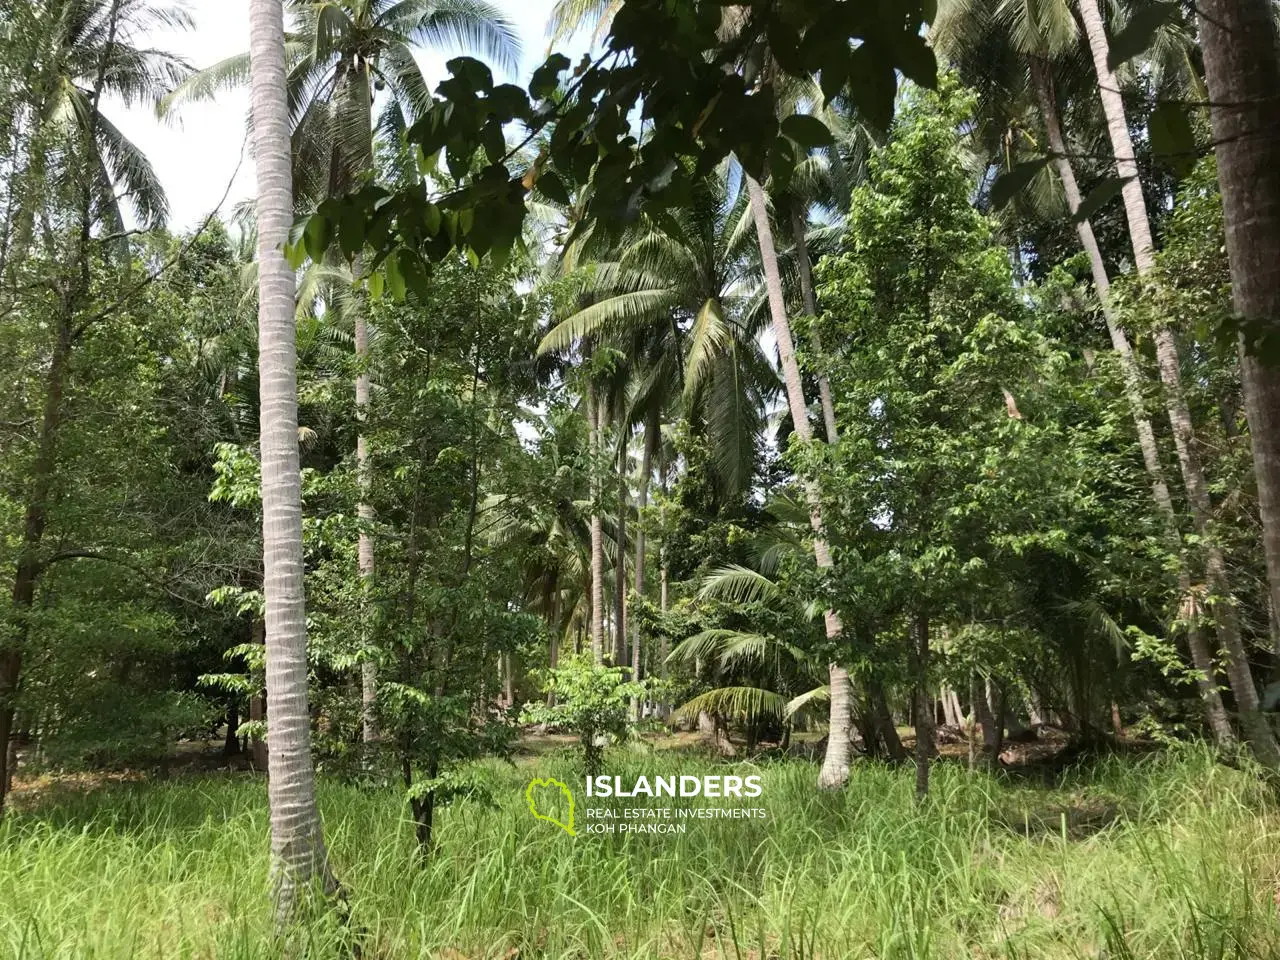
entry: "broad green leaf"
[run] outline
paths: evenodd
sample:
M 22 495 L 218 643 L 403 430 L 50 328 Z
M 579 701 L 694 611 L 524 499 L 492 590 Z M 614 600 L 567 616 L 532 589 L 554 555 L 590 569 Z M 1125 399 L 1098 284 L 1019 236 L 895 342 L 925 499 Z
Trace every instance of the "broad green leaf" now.
M 560 177 L 554 171 L 544 170 L 538 177 L 536 183 L 537 190 L 554 203 L 568 206 L 571 201 L 569 193 Z
M 1178 12 L 1178 4 L 1171 2 L 1162 2 L 1148 6 L 1140 7 L 1133 13 L 1125 27 L 1111 39 L 1108 55 L 1108 66 L 1113 72 L 1119 66 L 1150 48 L 1157 31 L 1176 16 Z
M 1149 133 L 1152 150 L 1156 156 L 1168 163 L 1179 177 L 1189 173 L 1195 162 L 1196 142 L 1186 107 L 1180 103 L 1164 102 L 1159 104 L 1151 116 L 1149 123 Z
M 1074 215 L 1073 220 L 1078 223 L 1083 222 L 1091 217 L 1106 204 L 1120 194 L 1125 184 L 1126 180 L 1119 177 L 1108 177 L 1090 192 Z
M 782 120 L 781 127 L 782 134 L 807 149 L 829 146 L 835 142 L 831 133 L 824 123 L 814 116 L 805 114 L 794 114 Z
M 318 263 L 322 260 L 326 251 L 332 242 L 334 231 L 333 224 L 326 215 L 318 212 L 310 216 L 303 234 L 304 245 L 309 258 Z
M 1048 163 L 1048 156 L 1034 160 L 1021 162 L 1009 170 L 1001 173 L 991 187 L 990 196 L 993 209 L 999 210 L 1006 206 L 1018 194 L 1023 191 Z

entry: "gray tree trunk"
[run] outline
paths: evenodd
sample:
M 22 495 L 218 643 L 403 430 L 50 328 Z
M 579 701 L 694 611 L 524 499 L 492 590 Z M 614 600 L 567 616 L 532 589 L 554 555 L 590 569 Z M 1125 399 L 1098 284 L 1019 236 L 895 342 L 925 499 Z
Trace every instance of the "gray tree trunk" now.
M 357 511 L 361 526 L 358 542 L 358 569 L 364 601 L 361 612 L 361 624 L 362 634 L 367 631 L 366 614 L 367 599 L 372 586 L 375 563 L 374 546 L 371 533 L 368 528 L 375 518 L 370 498 L 372 478 L 371 460 L 365 428 L 371 396 L 371 377 L 368 369 L 369 355 L 368 325 L 366 312 L 360 304 L 355 314 L 355 350 L 358 368 L 355 386 L 356 416 L 361 429 L 357 437 L 357 470 L 360 495 Z M 378 668 L 375 660 L 365 659 L 361 666 L 362 696 L 362 736 L 366 745 L 377 740 L 377 728 L 374 713 L 377 691 Z
M 1087 219 L 1077 222 L 1077 234 L 1090 262 L 1091 271 L 1111 341 L 1118 356 L 1146 470 L 1151 481 L 1152 497 L 1163 520 L 1170 545 L 1179 556 L 1178 584 L 1180 601 L 1191 593 L 1191 578 L 1186 566 L 1181 534 L 1151 422 L 1146 415 L 1143 399 L 1143 379 L 1126 333 L 1111 306 L 1109 277 L 1091 223 Z M 1069 155 L 1053 89 L 1051 67 L 1046 61 L 1032 57 L 1031 68 L 1033 83 L 1045 123 L 1048 142 L 1071 214 L 1075 216 L 1083 200 Z M 1197 674 L 1197 684 L 1214 741 L 1222 748 L 1232 748 L 1235 743 L 1235 736 L 1226 713 L 1217 684 L 1212 656 L 1201 626 L 1195 621 L 1188 624 L 1188 645 Z
M 928 792 L 931 760 L 934 752 L 932 699 L 928 692 L 928 679 L 930 652 L 929 641 L 929 617 L 925 614 L 917 614 L 912 625 L 915 645 L 914 655 L 915 691 L 915 733 L 916 799 L 922 801 Z
M 1227 250 L 1231 267 L 1234 308 L 1241 317 L 1273 337 L 1280 333 L 1280 143 L 1276 133 L 1276 109 L 1280 86 L 1280 60 L 1272 5 L 1266 0 L 1201 0 L 1197 9 L 1226 228 Z M 1241 334 L 1241 368 L 1259 497 L 1271 608 L 1280 611 L 1280 372 L 1249 353 L 1246 335 Z M 1267 719 L 1255 712 L 1244 731 L 1258 750 L 1255 734 Z M 1280 761 L 1272 738 L 1264 761 L 1274 768 Z
M 626 469 L 627 449 L 625 422 L 619 421 L 619 449 L 617 463 L 617 475 L 618 489 L 614 575 L 614 608 L 613 627 L 614 631 L 613 658 L 615 665 L 624 666 L 628 664 L 626 599 L 627 589 L 626 567 L 627 513 L 628 502 Z
M 766 198 L 759 182 L 747 174 L 745 178 L 760 247 L 773 330 L 778 346 L 787 396 L 796 434 L 806 443 L 812 440 L 808 410 L 786 310 L 782 283 Z M 819 788 L 830 789 L 839 788 L 847 782 L 849 771 L 849 743 L 851 731 L 850 699 L 851 693 L 847 671 L 835 662 L 828 665 L 831 693 L 827 749 L 819 779 Z M 814 537 L 813 549 L 819 570 L 831 570 L 834 565 L 823 531 L 820 491 L 814 482 L 806 481 L 806 491 Z M 824 617 L 826 636 L 834 643 L 838 643 L 842 632 L 842 624 L 835 610 L 826 610 Z
M 587 389 L 587 411 L 590 435 L 591 481 L 592 505 L 590 524 L 591 545 L 590 622 L 591 650 L 596 663 L 602 663 L 604 659 L 604 561 L 603 522 L 600 512 L 599 467 L 600 437 L 599 406 L 594 385 L 589 383 Z
M 259 359 L 266 641 L 266 679 L 269 733 L 269 795 L 273 884 L 277 916 L 282 922 L 294 916 L 309 889 L 331 894 L 337 888 L 329 868 L 315 797 L 310 735 L 296 384 L 295 277 L 283 252 L 293 218 L 290 149 L 282 0 L 251 0 L 249 10 L 254 154 L 257 168 L 257 212 L 259 272 Z
M 660 435 L 660 423 L 657 416 L 650 416 L 646 418 L 642 455 L 637 488 L 637 504 L 640 521 L 633 536 L 635 553 L 633 566 L 634 588 L 637 597 L 643 597 L 645 589 L 646 557 L 646 539 L 643 514 L 648 505 L 648 494 L 654 455 Z M 641 662 L 642 646 L 640 632 L 633 622 L 629 630 L 632 647 L 632 677 L 641 680 Z M 632 698 L 631 711 L 633 719 L 639 719 L 640 706 L 638 698 Z
M 815 319 L 818 315 L 818 307 L 812 273 L 812 263 L 807 243 L 807 222 L 803 214 L 796 208 L 792 214 L 792 227 L 798 264 L 803 303 L 807 313 Z M 835 445 L 839 438 L 832 391 L 828 377 L 823 373 L 818 379 L 821 408 L 828 442 Z M 821 353 L 821 343 L 815 331 L 813 338 L 816 350 Z
M 1212 510 L 1209 489 L 1197 447 L 1190 413 L 1183 390 L 1177 345 L 1171 330 L 1161 323 L 1154 331 L 1157 359 L 1165 394 L 1165 400 L 1195 532 L 1202 539 L 1207 583 L 1215 599 L 1213 610 L 1226 673 L 1237 703 L 1242 730 L 1257 758 L 1269 768 L 1280 769 L 1280 747 L 1259 708 L 1259 699 L 1240 632 L 1239 621 L 1222 552 L 1212 529 Z M 1155 265 L 1155 250 L 1117 78 L 1107 65 L 1109 46 L 1097 0 L 1078 0 L 1096 71 L 1100 96 L 1119 176 L 1125 179 L 1122 192 L 1137 273 L 1146 275 Z

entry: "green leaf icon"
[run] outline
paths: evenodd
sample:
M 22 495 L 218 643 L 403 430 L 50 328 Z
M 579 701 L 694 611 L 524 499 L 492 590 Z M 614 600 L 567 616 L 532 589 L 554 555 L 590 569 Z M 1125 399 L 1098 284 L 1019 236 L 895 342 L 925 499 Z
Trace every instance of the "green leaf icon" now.
M 574 827 L 574 807 L 575 803 L 573 794 L 567 786 L 558 780 L 550 778 L 546 779 L 537 778 L 531 781 L 526 788 L 525 795 L 529 810 L 536 819 L 548 822 L 562 829 L 571 836 L 577 836 Z M 545 815 L 539 811 L 534 793 L 536 788 L 547 788 L 554 787 L 560 790 L 568 805 L 567 823 L 553 816 Z

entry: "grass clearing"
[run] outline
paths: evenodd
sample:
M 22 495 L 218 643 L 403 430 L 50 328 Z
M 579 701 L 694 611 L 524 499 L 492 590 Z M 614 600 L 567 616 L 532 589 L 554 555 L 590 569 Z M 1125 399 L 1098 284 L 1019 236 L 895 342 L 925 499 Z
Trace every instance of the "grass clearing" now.
M 1012 776 L 969 776 L 959 765 L 939 764 L 929 802 L 915 807 L 910 769 L 859 763 L 847 790 L 830 796 L 814 792 L 815 766 L 801 761 L 731 765 L 631 750 L 610 755 L 609 771 L 623 776 L 758 771 L 764 778 L 764 797 L 726 804 L 766 807 L 770 820 L 696 821 L 681 835 L 570 836 L 529 816 L 522 794 L 531 776 L 557 776 L 576 787 L 580 808 L 588 805 L 570 757 L 554 751 L 517 766 L 485 763 L 496 805 L 465 801 L 445 810 L 439 824 L 437 849 L 426 864 L 419 864 L 405 806 L 397 793 L 322 783 L 321 804 L 334 862 L 350 895 L 348 923 L 320 920 L 297 934 L 298 944 L 272 942 L 267 887 L 267 812 L 264 780 L 220 775 L 110 784 L 100 790 L 52 789 L 26 801 L 0 829 L 0 956 L 20 958 L 255 958 L 275 955 L 350 956 L 356 943 L 363 958 L 839 958 L 1280 958 L 1280 809 L 1251 775 L 1217 765 L 1203 750 L 1186 749 L 1138 758 L 1111 757 L 1068 773 L 1053 787 Z

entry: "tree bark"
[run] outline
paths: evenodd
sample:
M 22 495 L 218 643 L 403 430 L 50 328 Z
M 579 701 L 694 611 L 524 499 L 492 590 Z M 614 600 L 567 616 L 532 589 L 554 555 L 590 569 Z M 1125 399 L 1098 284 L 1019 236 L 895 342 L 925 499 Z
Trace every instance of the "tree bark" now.
M 760 183 L 751 175 L 744 175 L 759 242 L 773 330 L 779 351 L 788 401 L 797 436 L 806 444 L 812 440 L 808 410 L 786 310 L 781 277 L 766 199 Z M 819 779 L 820 789 L 841 788 L 848 780 L 848 748 L 850 731 L 848 672 L 834 662 L 828 665 L 831 686 L 831 708 L 827 749 Z M 816 483 L 808 479 L 805 486 L 814 536 L 813 549 L 818 568 L 824 571 L 833 569 L 834 565 L 829 548 L 824 538 L 820 491 Z M 829 608 L 824 615 L 825 632 L 829 641 L 836 646 L 842 633 L 842 625 L 837 612 Z
M 591 546 L 590 593 L 590 629 L 592 654 L 598 664 L 604 661 L 604 562 L 603 523 L 600 511 L 600 495 L 598 475 L 598 463 L 600 448 L 600 437 L 599 406 L 594 384 L 588 383 L 586 400 L 589 425 L 591 470 L 591 485 L 592 501 L 590 524 Z
M 906 757 L 906 752 L 897 731 L 892 713 L 889 708 L 883 686 L 879 680 L 871 679 L 867 685 L 869 699 L 879 734 L 884 744 L 889 758 L 894 761 L 903 761 Z
M 637 598 L 645 596 L 646 541 L 644 512 L 648 505 L 648 494 L 654 456 L 660 436 L 661 425 L 657 414 L 646 417 L 642 456 L 637 488 L 637 504 L 639 519 L 633 538 L 635 552 L 633 566 L 634 588 Z M 637 680 L 641 679 L 642 638 L 636 625 L 632 623 L 629 631 L 632 647 L 632 677 Z M 638 720 L 640 707 L 638 698 L 633 697 L 631 706 L 632 718 Z
M 1152 425 L 1145 412 L 1141 374 L 1126 333 L 1111 306 L 1109 277 L 1091 223 L 1086 219 L 1076 223 L 1077 234 L 1090 262 L 1091 271 L 1110 338 L 1118 357 L 1145 467 L 1151 482 L 1153 500 L 1164 523 L 1166 538 L 1179 557 L 1178 580 L 1179 602 L 1191 593 L 1191 579 L 1185 563 L 1185 553 L 1176 513 L 1160 458 Z M 1045 60 L 1033 57 L 1031 61 L 1032 79 L 1046 127 L 1048 141 L 1071 215 L 1075 216 L 1083 200 L 1066 145 L 1053 89 L 1051 67 Z M 1215 743 L 1222 748 L 1234 748 L 1235 738 L 1220 695 L 1209 645 L 1199 624 L 1191 621 L 1188 625 L 1188 645 L 1197 674 L 1197 685 Z
M 621 666 L 628 664 L 626 603 L 627 583 L 625 563 L 627 530 L 627 485 L 626 470 L 627 448 L 625 423 L 619 420 L 619 448 L 617 460 L 618 499 L 617 506 L 614 581 L 614 664 Z
M 812 263 L 807 243 L 807 226 L 806 219 L 799 209 L 792 209 L 792 227 L 798 264 L 802 298 L 806 312 L 816 319 L 818 315 L 818 307 L 812 273 Z M 828 443 L 836 444 L 839 438 L 832 391 L 828 377 L 824 374 L 819 374 L 818 381 L 821 407 Z M 815 329 L 812 337 L 816 351 L 822 352 L 821 342 Z
M 361 582 L 362 605 L 361 616 L 362 639 L 367 642 L 367 606 L 375 569 L 375 551 L 370 527 L 375 518 L 371 501 L 372 468 L 366 428 L 371 394 L 371 377 L 368 369 L 369 357 L 368 326 L 366 312 L 360 304 L 355 314 L 355 350 L 358 369 L 355 385 L 356 417 L 359 428 L 357 439 L 357 473 L 360 496 L 357 511 L 361 526 L 358 538 L 358 571 Z M 377 694 L 378 666 L 366 650 L 361 666 L 362 708 L 362 735 L 364 743 L 369 744 L 377 740 L 377 727 L 374 712 Z
M 1280 372 L 1249 352 L 1250 327 L 1274 337 L 1280 332 L 1280 139 L 1276 134 L 1275 116 L 1280 87 L 1280 63 L 1272 5 L 1266 0 L 1200 0 L 1197 10 L 1224 214 L 1235 312 L 1247 323 L 1240 337 L 1240 362 L 1258 491 L 1271 608 L 1280 611 Z M 1271 733 L 1264 717 L 1256 713 L 1246 720 L 1242 710 L 1242 724 L 1251 741 L 1260 727 Z M 1273 738 L 1265 752 L 1277 753 Z M 1274 767 L 1280 759 L 1273 755 L 1266 762 Z
M 259 359 L 266 641 L 266 683 L 271 747 L 268 760 L 273 884 L 277 919 L 282 923 L 296 916 L 303 896 L 312 889 L 331 894 L 338 888 L 329 868 L 315 796 L 311 754 L 297 413 L 295 303 L 295 278 L 283 251 L 293 219 L 290 124 L 286 85 L 282 0 L 251 0 L 249 11 L 254 158 L 256 162 L 259 277 Z
M 932 701 L 928 693 L 929 649 L 929 620 L 926 613 L 914 616 L 913 628 L 915 644 L 914 657 L 915 689 L 915 734 L 916 798 L 921 801 L 928 793 L 931 760 L 934 751 Z
M 1280 747 L 1259 707 L 1259 701 L 1239 627 L 1239 621 L 1222 552 L 1212 530 L 1212 507 L 1207 483 L 1195 439 L 1193 424 L 1182 386 L 1176 339 L 1168 327 L 1160 323 L 1153 331 L 1159 370 L 1165 390 L 1165 401 L 1194 527 L 1203 544 L 1207 582 L 1213 595 L 1217 637 L 1223 654 L 1225 670 L 1237 703 L 1242 730 L 1258 760 L 1271 769 L 1280 769 Z M 1078 0 L 1097 75 L 1098 86 L 1119 176 L 1125 181 L 1121 191 L 1138 275 L 1148 274 L 1155 265 L 1154 244 L 1122 100 L 1115 74 L 1107 65 L 1109 46 L 1097 0 Z

